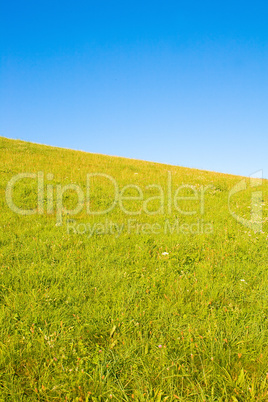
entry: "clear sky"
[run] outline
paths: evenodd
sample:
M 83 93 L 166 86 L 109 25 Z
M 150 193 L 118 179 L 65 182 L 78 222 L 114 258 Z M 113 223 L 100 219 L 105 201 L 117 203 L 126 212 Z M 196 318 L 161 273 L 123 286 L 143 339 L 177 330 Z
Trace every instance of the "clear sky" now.
M 180 0 L 174 1 L 110 1 L 2 0 L 0 7 L 0 135 L 11 138 L 88 151 L 243 175 L 249 175 L 260 169 L 268 176 L 268 1 L 231 1 L 205 1 Z

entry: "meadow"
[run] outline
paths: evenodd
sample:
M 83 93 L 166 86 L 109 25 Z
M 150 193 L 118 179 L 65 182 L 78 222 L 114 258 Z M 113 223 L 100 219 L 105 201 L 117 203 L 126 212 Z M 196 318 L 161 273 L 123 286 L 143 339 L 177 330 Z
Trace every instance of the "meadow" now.
M 1 210 L 0 243 L 0 401 L 186 401 L 242 401 L 268 401 L 268 249 L 268 180 L 254 187 L 254 181 L 241 177 L 180 167 L 56 148 L 0 137 L 0 206 Z M 8 183 L 21 172 L 33 175 L 16 180 L 7 197 Z M 242 181 L 242 190 L 230 196 L 232 189 Z M 253 224 L 262 211 L 262 228 Z

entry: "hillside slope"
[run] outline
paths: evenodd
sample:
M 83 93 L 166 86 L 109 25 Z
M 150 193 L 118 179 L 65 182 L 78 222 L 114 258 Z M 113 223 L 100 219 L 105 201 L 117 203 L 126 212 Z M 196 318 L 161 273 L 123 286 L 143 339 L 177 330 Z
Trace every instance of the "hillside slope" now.
M 110 399 L 120 401 L 239 401 L 268 401 L 268 294 L 267 251 L 268 185 L 265 181 L 140 161 L 56 148 L 0 138 L 0 201 L 1 215 L 0 238 L 0 292 L 1 314 L 0 396 L 2 401 L 105 401 Z

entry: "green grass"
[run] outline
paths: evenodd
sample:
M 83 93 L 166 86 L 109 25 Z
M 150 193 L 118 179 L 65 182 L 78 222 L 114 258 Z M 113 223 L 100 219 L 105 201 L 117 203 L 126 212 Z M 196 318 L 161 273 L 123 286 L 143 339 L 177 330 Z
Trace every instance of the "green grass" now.
M 248 189 L 233 196 L 230 207 L 240 216 L 250 220 L 251 193 L 262 190 L 263 216 L 263 228 L 260 233 L 242 225 L 231 216 L 228 207 L 228 195 L 233 186 L 244 178 L 210 172 L 55 148 L 0 138 L 0 201 L 1 215 L 0 240 L 0 401 L 268 401 L 268 253 L 267 249 L 268 185 L 264 180 L 261 188 L 251 189 L 247 178 Z M 154 215 L 144 214 L 142 200 L 124 201 L 125 208 L 142 213 L 130 217 L 117 206 L 108 214 L 97 216 L 88 215 L 85 207 L 77 216 L 62 215 L 62 225 L 57 224 L 55 193 L 53 212 L 26 216 L 16 214 L 8 207 L 5 197 L 6 186 L 14 175 L 24 172 L 36 173 L 40 171 L 45 173 L 45 184 L 60 185 L 77 184 L 86 192 L 86 174 L 91 173 L 104 173 L 114 177 L 120 189 L 133 183 L 142 189 L 145 199 L 159 195 L 155 187 L 145 188 L 153 184 L 161 186 L 165 195 L 163 211 Z M 204 186 L 211 186 L 205 193 L 203 214 L 200 210 L 200 200 L 179 200 L 182 211 L 197 211 L 196 215 L 185 215 L 167 206 L 168 174 L 172 175 L 172 197 L 182 183 L 192 185 L 198 192 Z M 113 195 L 113 187 L 107 179 L 95 178 L 91 191 L 91 209 L 100 210 L 109 207 Z M 36 180 L 24 179 L 15 186 L 13 198 L 16 205 L 27 209 L 36 207 L 37 193 Z M 163 230 L 167 219 L 172 225 L 177 218 L 180 225 L 191 225 L 198 221 L 213 225 L 213 233 L 170 233 Z M 107 226 L 107 221 L 124 225 L 121 235 L 103 234 L 101 223 Z M 64 206 L 73 209 L 77 203 L 77 196 L 73 190 L 64 195 Z M 67 230 L 69 218 L 76 219 L 74 225 L 82 224 L 79 235 Z M 82 232 L 85 224 L 99 224 L 99 233 Z M 160 208 L 159 198 L 148 202 L 147 207 L 151 212 Z M 53 203 L 45 190 L 44 210 Z M 160 225 L 159 233 L 147 233 L 153 224 Z M 127 230 L 129 219 L 137 220 L 132 230 Z M 137 229 L 137 224 L 147 224 L 147 229 Z M 138 196 L 134 189 L 128 189 L 129 194 Z M 49 173 L 55 175 L 53 180 L 46 180 Z M 188 188 L 183 195 L 194 195 Z

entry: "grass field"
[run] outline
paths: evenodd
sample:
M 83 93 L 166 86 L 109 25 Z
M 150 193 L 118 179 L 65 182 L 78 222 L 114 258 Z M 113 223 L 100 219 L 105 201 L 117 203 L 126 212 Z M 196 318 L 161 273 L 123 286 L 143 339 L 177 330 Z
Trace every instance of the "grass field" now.
M 254 180 L 245 179 L 243 191 L 233 194 L 228 205 L 229 192 L 245 178 L 204 171 L 62 149 L 0 138 L 0 198 L 1 214 L 0 237 L 0 319 L 0 401 L 268 401 L 268 252 L 267 248 L 268 224 L 268 181 L 254 187 Z M 18 174 L 39 172 L 39 176 L 20 178 L 14 185 L 11 202 L 6 193 L 8 182 Z M 37 213 L 20 215 L 11 205 L 26 211 L 39 207 Z M 263 227 L 254 226 L 261 210 Z M 231 211 L 246 220 L 243 224 L 232 216 Z M 254 194 L 261 197 L 261 206 L 254 198 Z M 110 208 L 110 213 L 92 214 Z

